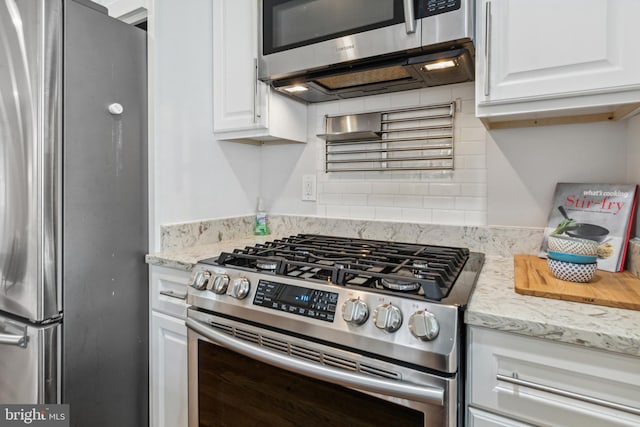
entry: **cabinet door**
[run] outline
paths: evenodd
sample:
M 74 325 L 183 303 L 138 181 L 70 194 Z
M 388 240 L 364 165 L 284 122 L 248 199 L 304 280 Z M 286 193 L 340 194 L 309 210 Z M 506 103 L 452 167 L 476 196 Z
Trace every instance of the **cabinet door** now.
M 498 415 L 475 408 L 470 407 L 468 413 L 468 419 L 466 423 L 468 427 L 530 427 L 533 425 L 523 423 Z
M 266 106 L 267 86 L 257 80 L 257 2 L 246 0 L 221 0 L 213 2 L 213 83 L 214 131 L 219 132 L 267 127 Z
M 563 97 L 569 94 L 580 95 L 621 92 L 640 85 L 640 55 L 633 54 L 637 49 L 637 41 L 640 36 L 640 26 L 637 21 L 640 14 L 640 0 L 542 0 L 532 1 L 510 0 L 483 0 L 478 2 L 477 15 L 477 104 L 497 102 L 507 100 L 517 101 Z
M 640 394 L 640 372 L 638 368 L 638 359 L 632 356 L 595 350 L 578 346 L 480 328 L 471 327 L 468 336 L 468 356 L 467 399 L 470 406 L 505 415 L 535 425 L 548 425 L 556 427 L 591 426 L 606 427 L 636 427 L 640 425 L 640 405 L 637 398 Z
M 188 388 L 187 363 L 187 332 L 184 320 L 153 311 L 152 310 L 150 323 L 151 337 L 151 355 L 150 359 L 151 369 L 150 383 L 151 397 L 151 427 L 186 427 L 188 406 L 187 399 Z

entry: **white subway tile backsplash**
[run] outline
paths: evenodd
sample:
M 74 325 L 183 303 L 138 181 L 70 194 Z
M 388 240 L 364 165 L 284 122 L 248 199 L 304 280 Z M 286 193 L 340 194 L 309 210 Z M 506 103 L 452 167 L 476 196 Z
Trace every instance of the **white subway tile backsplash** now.
M 487 211 L 486 131 L 480 120 L 475 117 L 474 86 L 474 82 L 409 91 L 309 105 L 309 130 L 309 144 L 316 144 L 313 148 L 318 178 L 318 191 L 317 214 L 325 217 L 386 220 L 455 225 L 486 225 Z M 333 173 L 324 173 L 325 141 L 315 136 L 325 132 L 325 115 L 333 115 L 381 111 L 457 101 L 459 109 L 456 113 L 454 160 L 455 170 L 431 171 Z
M 460 135 L 458 141 L 485 141 L 486 137 L 486 130 L 481 127 L 468 127 L 460 128 Z
M 319 204 L 328 205 L 339 205 L 343 204 L 343 194 L 339 194 L 329 193 L 324 192 L 317 195 L 318 202 Z
M 487 207 L 487 199 L 483 197 L 456 197 L 454 208 L 463 211 L 486 211 Z
M 423 197 L 423 205 L 425 208 L 438 209 L 455 209 L 455 197 Z
M 465 211 L 464 225 L 473 226 L 481 226 L 487 224 L 487 211 Z
M 390 207 L 394 206 L 395 200 L 395 196 L 386 194 L 370 194 L 368 197 L 368 206 L 385 206 Z
M 469 169 L 481 169 L 486 170 L 486 155 L 474 155 L 472 156 L 460 156 L 456 157 L 456 167 L 460 168 Z
M 326 216 L 328 217 L 339 218 L 348 218 L 349 216 L 349 207 L 347 206 L 339 206 L 327 205 L 326 208 Z
M 433 224 L 434 223 L 446 225 L 459 225 L 464 224 L 465 218 L 465 212 L 456 210 L 444 210 L 434 209 L 432 215 Z
M 474 110 L 475 108 L 475 82 L 468 82 L 466 83 L 462 83 L 449 86 L 451 93 L 452 99 L 461 98 L 464 100 L 471 101 L 474 103 Z
M 399 188 L 399 194 L 416 195 L 429 195 L 429 188 L 430 184 L 424 183 L 420 183 L 407 182 L 403 183 L 400 183 Z
M 368 206 L 349 206 L 349 218 L 360 219 L 375 219 L 375 208 Z
M 410 222 L 432 223 L 432 211 L 429 209 L 404 208 L 403 208 L 401 213 L 402 217 L 401 219 Z
M 486 169 L 457 169 L 454 177 L 454 181 L 460 183 L 487 183 L 487 176 Z
M 394 198 L 394 206 L 406 208 L 419 208 L 423 207 L 423 197 L 419 196 L 411 196 L 396 195 Z
M 461 186 L 461 195 L 466 196 L 478 197 L 482 197 L 486 198 L 488 193 L 487 192 L 487 184 L 463 183 Z
M 398 194 L 400 191 L 400 184 L 396 182 L 373 182 L 372 185 L 372 192 L 376 194 Z
M 402 209 L 395 207 L 375 207 L 375 219 L 382 220 L 396 220 L 401 219 L 402 215 Z
M 455 196 L 460 194 L 461 190 L 460 184 L 454 183 L 433 183 L 429 185 L 429 195 L 436 196 L 444 195 L 447 196 Z
M 343 200 L 344 204 L 349 205 L 362 206 L 366 206 L 368 203 L 368 195 L 366 194 L 343 194 Z
M 486 145 L 484 141 L 475 141 L 471 142 L 465 141 L 456 141 L 454 149 L 456 156 L 463 155 L 477 155 L 486 153 Z

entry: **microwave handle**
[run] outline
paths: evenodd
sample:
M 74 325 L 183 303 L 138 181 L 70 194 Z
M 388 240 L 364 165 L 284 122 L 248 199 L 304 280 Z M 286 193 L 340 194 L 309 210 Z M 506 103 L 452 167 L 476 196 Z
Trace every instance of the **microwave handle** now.
M 442 407 L 445 400 L 445 392 L 443 388 L 427 386 L 418 386 L 397 381 L 389 381 L 341 370 L 324 365 L 319 365 L 262 348 L 217 331 L 194 319 L 187 318 L 185 323 L 188 328 L 216 344 L 253 359 L 268 364 L 299 374 L 331 383 L 353 388 L 368 392 L 383 394 Z
M 404 6 L 405 25 L 406 29 L 406 33 L 409 34 L 415 33 L 416 29 L 416 25 L 414 5 L 414 0 L 403 0 Z

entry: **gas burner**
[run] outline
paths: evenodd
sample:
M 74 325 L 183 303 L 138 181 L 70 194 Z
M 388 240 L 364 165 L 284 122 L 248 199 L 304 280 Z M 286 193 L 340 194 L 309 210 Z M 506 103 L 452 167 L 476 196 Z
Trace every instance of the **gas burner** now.
M 413 268 L 417 269 L 421 269 L 423 270 L 429 268 L 429 263 L 426 261 L 418 260 L 420 261 L 413 261 L 412 266 Z
M 408 292 L 420 290 L 421 285 L 417 279 L 422 279 L 426 277 L 417 270 L 401 269 L 393 275 L 390 275 L 379 280 L 381 286 L 386 289 L 403 292 Z
M 278 260 L 268 259 L 260 259 L 256 260 L 256 268 L 261 269 L 259 270 L 275 271 L 277 268 L 279 262 Z

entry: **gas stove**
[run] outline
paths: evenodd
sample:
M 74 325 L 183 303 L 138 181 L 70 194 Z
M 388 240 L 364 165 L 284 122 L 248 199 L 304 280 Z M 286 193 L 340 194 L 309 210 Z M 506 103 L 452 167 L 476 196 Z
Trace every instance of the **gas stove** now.
M 464 248 L 307 234 L 300 234 L 222 253 L 217 257 L 200 261 L 194 270 L 189 295 L 192 317 L 197 317 L 197 311 L 214 313 L 219 316 L 238 319 L 275 330 L 304 335 L 315 340 L 327 341 L 362 352 L 373 353 L 442 372 L 456 373 L 460 360 L 459 353 L 462 313 L 469 299 L 484 260 L 484 255 Z

